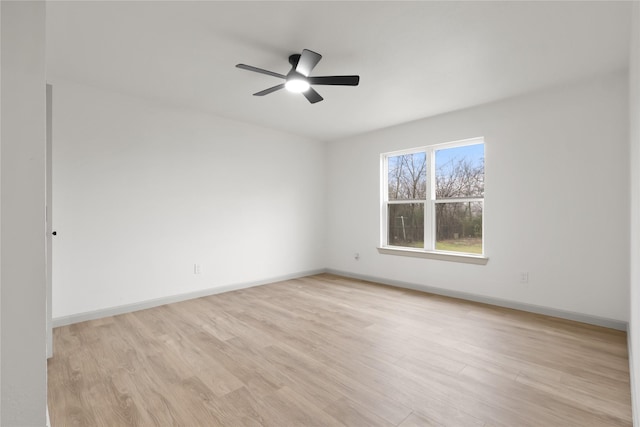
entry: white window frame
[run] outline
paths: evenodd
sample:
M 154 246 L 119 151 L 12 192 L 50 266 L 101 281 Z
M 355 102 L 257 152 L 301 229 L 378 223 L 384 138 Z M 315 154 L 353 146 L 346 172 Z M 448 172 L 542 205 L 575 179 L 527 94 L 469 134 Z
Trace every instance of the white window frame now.
M 383 254 L 407 256 L 460 262 L 485 265 L 488 260 L 485 251 L 485 239 L 484 214 L 485 208 L 484 197 L 444 199 L 436 200 L 435 181 L 435 152 L 439 150 L 479 144 L 486 144 L 483 137 L 468 139 L 407 149 L 384 153 L 380 155 L 381 167 L 381 176 L 380 187 L 381 191 L 380 216 L 380 245 L 377 250 Z M 481 202 L 483 206 L 483 225 L 482 254 L 473 254 L 445 251 L 435 249 L 435 237 L 436 233 L 435 210 L 436 204 L 443 203 L 458 203 L 460 202 Z M 388 158 L 401 155 L 412 154 L 422 152 L 426 154 L 427 169 L 426 184 L 428 190 L 425 199 L 389 201 L 388 196 Z M 414 248 L 389 245 L 388 240 L 388 205 L 405 203 L 424 203 L 424 248 Z

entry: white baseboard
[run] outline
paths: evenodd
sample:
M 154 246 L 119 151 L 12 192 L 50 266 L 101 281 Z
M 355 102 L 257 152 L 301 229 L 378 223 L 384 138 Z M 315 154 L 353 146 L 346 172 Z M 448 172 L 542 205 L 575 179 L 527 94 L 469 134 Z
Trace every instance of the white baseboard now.
M 265 279 L 257 281 L 238 283 L 181 294 L 159 298 L 113 307 L 53 318 L 52 322 L 54 328 L 57 327 L 123 314 L 168 304 L 212 295 L 242 289 L 298 278 L 323 273 L 327 271 L 324 269 L 318 269 Z
M 632 410 L 633 426 L 640 427 L 640 396 L 636 393 L 636 389 L 635 384 L 638 379 L 636 375 L 636 369 L 640 367 L 636 367 L 634 363 L 634 357 L 632 333 L 632 327 L 630 323 L 627 329 L 627 342 L 629 363 L 630 381 L 631 390 Z
M 623 321 L 595 316 L 530 304 L 479 295 L 418 284 L 353 273 L 331 269 L 318 269 L 250 282 L 246 282 L 228 285 L 134 303 L 54 318 L 52 327 L 57 327 L 122 314 L 201 297 L 287 280 L 323 273 L 328 273 L 397 287 L 425 292 L 513 309 L 556 317 L 619 330 L 627 331 L 628 323 Z
M 325 272 L 342 276 L 408 289 L 482 303 L 555 317 L 623 331 L 627 331 L 628 322 L 557 309 L 514 301 L 451 290 L 424 285 L 358 274 L 328 268 Z

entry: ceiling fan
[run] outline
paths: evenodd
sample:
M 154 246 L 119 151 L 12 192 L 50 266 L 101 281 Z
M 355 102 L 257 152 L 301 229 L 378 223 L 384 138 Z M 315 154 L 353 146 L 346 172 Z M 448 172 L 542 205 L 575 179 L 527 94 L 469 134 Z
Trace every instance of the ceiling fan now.
M 310 77 L 309 75 L 313 69 L 318 63 L 322 57 L 322 55 L 304 48 L 301 54 L 294 54 L 289 56 L 289 62 L 293 68 L 285 75 L 243 64 L 237 64 L 236 67 L 280 78 L 285 80 L 285 82 L 259 92 L 252 94 L 255 96 L 263 96 L 284 88 L 292 92 L 302 93 L 307 99 L 312 104 L 323 100 L 322 96 L 311 87 L 311 85 L 332 85 L 355 86 L 359 84 L 359 75 L 335 76 L 322 76 Z

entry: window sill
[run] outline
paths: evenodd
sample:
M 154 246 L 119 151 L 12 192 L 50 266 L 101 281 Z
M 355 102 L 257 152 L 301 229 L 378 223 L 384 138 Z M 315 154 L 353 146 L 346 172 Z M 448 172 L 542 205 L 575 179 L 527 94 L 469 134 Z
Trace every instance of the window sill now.
M 481 265 L 486 265 L 489 259 L 481 255 L 461 254 L 450 252 L 432 251 L 395 247 L 378 247 L 378 252 L 382 254 L 391 255 L 414 257 L 439 260 L 446 261 Z

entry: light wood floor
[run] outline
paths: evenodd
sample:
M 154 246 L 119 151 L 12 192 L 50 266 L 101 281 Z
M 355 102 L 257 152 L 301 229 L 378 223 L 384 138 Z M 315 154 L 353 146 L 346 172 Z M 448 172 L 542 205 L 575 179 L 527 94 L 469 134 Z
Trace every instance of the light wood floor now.
M 323 426 L 412 426 L 632 426 L 626 333 L 604 328 L 327 275 L 320 275 L 237 291 L 54 329 L 55 355 L 49 362 L 49 407 L 53 427 L 86 426 L 231 426 Z

